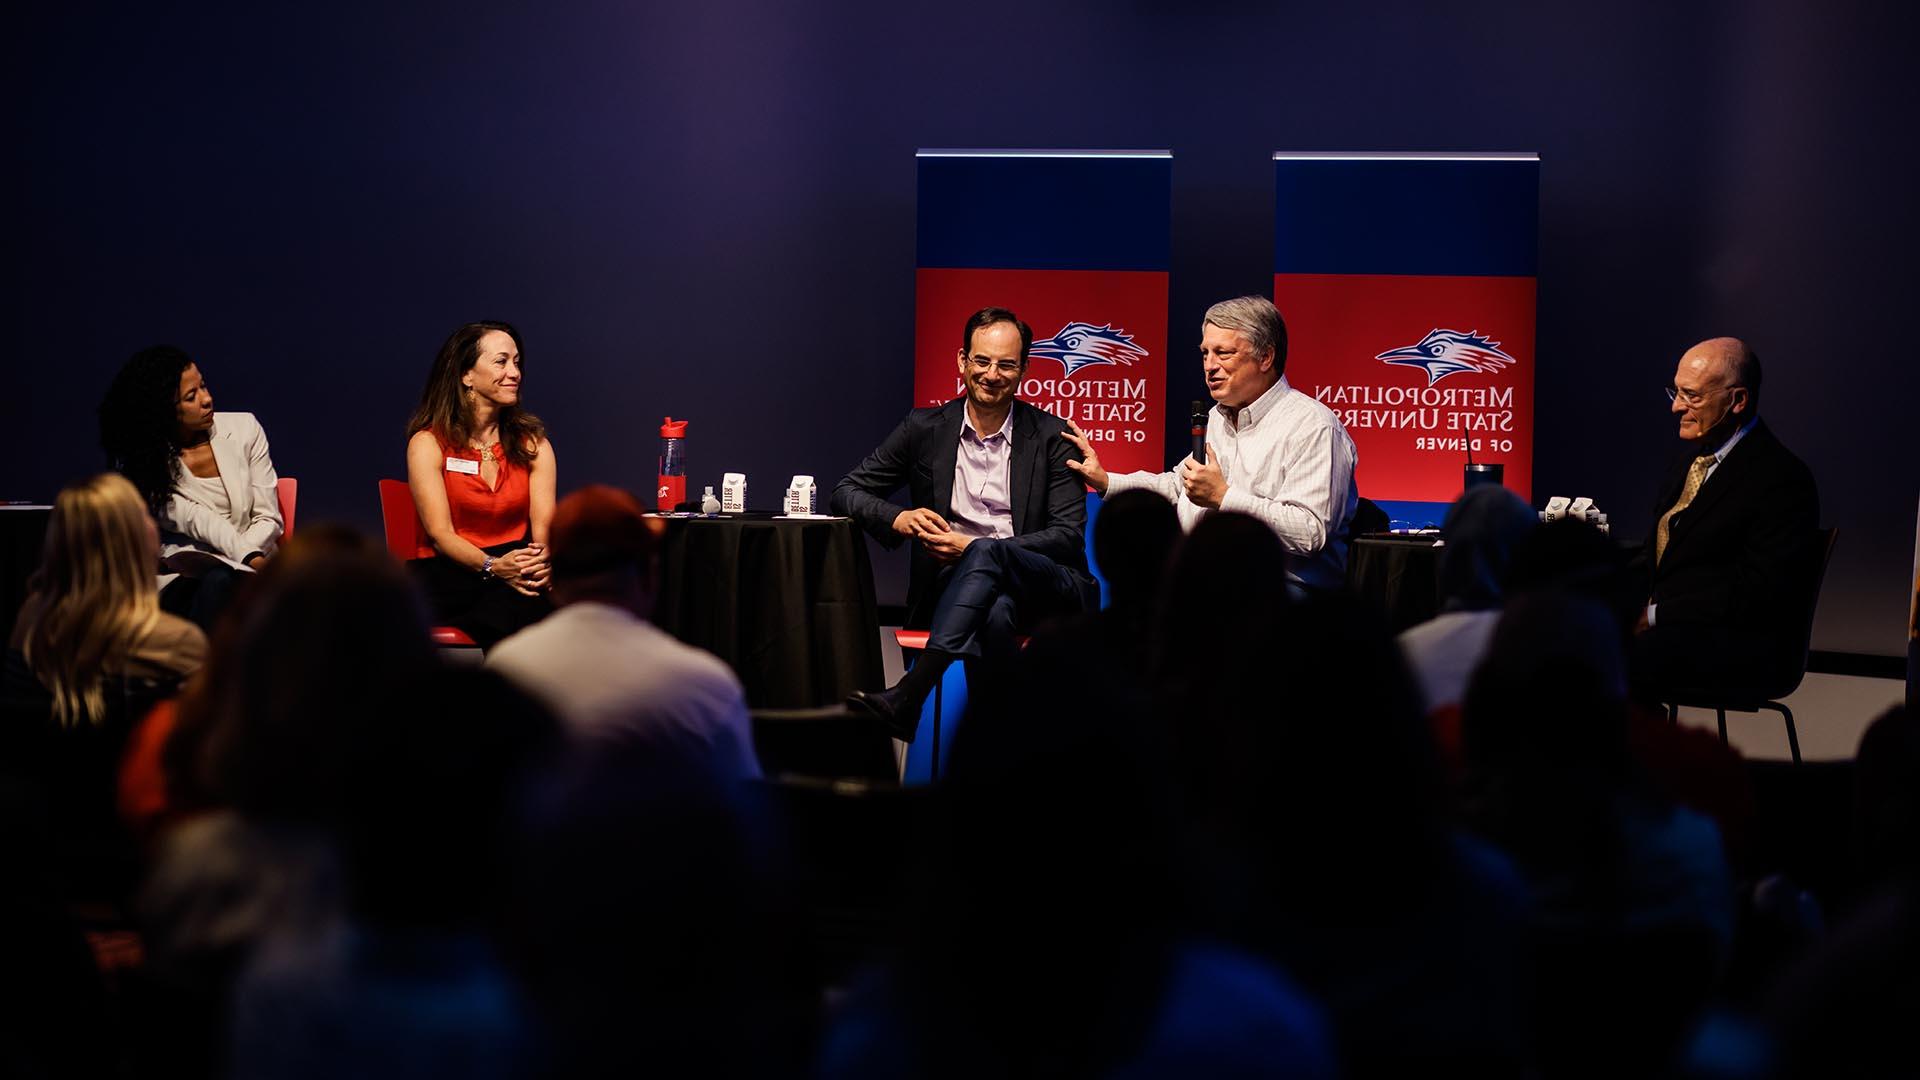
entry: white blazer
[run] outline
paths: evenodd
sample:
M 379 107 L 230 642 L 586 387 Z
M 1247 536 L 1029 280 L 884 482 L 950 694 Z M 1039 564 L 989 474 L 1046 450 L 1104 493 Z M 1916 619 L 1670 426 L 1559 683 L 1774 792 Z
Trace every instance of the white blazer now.
M 265 432 L 251 413 L 216 412 L 209 441 L 231 509 L 223 514 L 176 489 L 169 497 L 159 520 L 163 571 L 159 584 L 163 589 L 181 573 L 196 576 L 213 563 L 246 570 L 242 560 L 253 553 L 273 554 L 284 529 L 278 505 L 277 475 L 270 458 Z

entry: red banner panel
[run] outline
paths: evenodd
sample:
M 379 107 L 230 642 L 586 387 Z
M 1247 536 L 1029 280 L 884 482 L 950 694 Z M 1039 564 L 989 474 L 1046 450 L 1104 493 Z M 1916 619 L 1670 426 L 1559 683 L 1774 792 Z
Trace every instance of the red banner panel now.
M 1505 486 L 1531 501 L 1536 278 L 1532 277 L 1321 274 L 1275 274 L 1273 296 L 1289 327 L 1288 382 L 1332 409 L 1345 425 L 1359 452 L 1357 488 L 1374 501 L 1445 503 L 1458 496 L 1469 451 L 1474 461 L 1503 463 Z
M 1018 398 L 1071 421 L 1087 431 L 1109 471 L 1163 470 L 1168 274 L 1159 271 L 962 269 L 922 268 L 917 271 L 914 407 L 931 407 L 951 401 L 965 390 L 958 372 L 961 331 L 970 314 L 989 305 L 1009 308 L 1031 327 L 1035 338 Z

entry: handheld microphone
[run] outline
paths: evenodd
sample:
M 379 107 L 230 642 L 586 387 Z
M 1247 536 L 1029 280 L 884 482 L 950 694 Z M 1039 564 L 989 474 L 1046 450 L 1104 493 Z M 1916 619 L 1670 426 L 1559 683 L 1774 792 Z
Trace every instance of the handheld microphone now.
M 1196 464 L 1202 465 L 1206 464 L 1206 423 L 1207 411 L 1201 402 L 1196 400 L 1191 403 L 1191 420 L 1192 456 Z

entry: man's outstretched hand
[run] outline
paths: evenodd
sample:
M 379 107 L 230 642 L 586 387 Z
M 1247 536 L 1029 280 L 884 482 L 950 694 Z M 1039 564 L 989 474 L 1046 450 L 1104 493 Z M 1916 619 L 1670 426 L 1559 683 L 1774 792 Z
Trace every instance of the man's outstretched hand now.
M 1095 491 L 1104 496 L 1109 486 L 1109 477 L 1101 462 L 1098 454 L 1092 447 L 1086 433 L 1069 419 L 1068 424 L 1069 430 L 1061 433 L 1061 437 L 1076 447 L 1084 457 L 1082 461 L 1067 460 L 1067 467 L 1082 476 Z

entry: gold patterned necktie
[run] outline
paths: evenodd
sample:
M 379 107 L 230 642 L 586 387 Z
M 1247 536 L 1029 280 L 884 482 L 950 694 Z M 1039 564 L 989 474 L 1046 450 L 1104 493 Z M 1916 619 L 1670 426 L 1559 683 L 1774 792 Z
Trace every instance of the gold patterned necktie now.
M 1696 457 L 1689 469 L 1681 492 L 1676 502 L 1659 520 L 1656 533 L 1656 565 L 1660 560 L 1668 543 L 1670 524 L 1673 517 L 1686 508 L 1694 499 L 1716 460 L 1714 453 L 1707 453 Z

